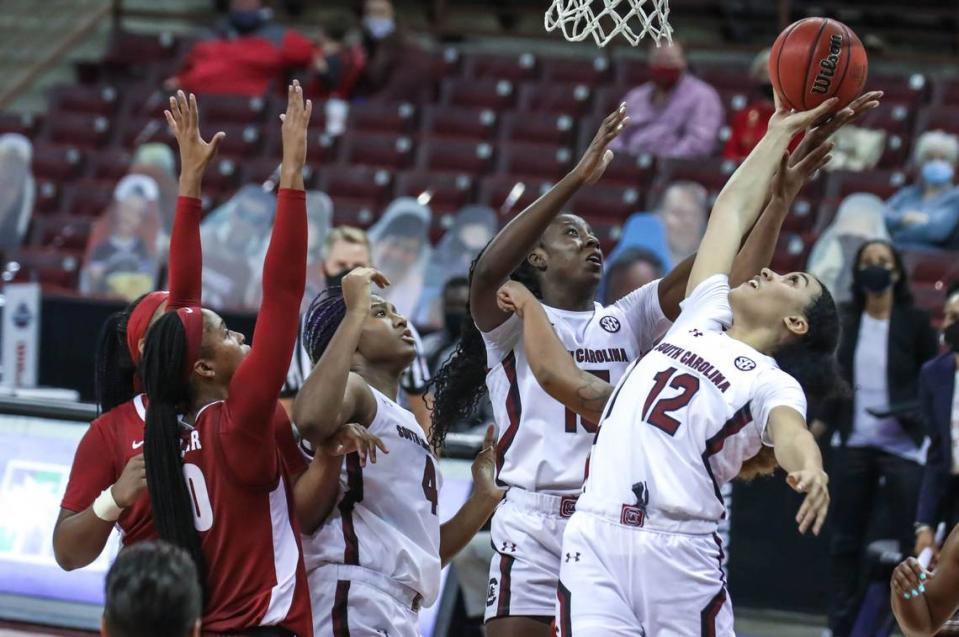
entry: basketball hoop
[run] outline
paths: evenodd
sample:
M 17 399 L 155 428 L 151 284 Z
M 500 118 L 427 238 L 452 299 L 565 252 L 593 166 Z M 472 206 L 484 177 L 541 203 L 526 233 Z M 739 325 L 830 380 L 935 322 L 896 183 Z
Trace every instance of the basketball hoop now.
M 658 47 L 663 39 L 670 44 L 672 29 L 668 22 L 668 0 L 553 0 L 545 16 L 545 27 L 548 32 L 559 28 L 568 41 L 579 42 L 592 35 L 598 46 L 604 47 L 616 36 L 621 35 L 635 47 L 646 36 L 652 37 Z

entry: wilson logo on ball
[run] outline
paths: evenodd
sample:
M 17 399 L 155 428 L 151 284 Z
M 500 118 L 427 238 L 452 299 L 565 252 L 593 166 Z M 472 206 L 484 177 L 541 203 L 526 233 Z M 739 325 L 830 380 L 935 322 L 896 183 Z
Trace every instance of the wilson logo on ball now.
M 812 92 L 819 94 L 827 94 L 831 87 L 833 77 L 837 69 L 842 48 L 843 39 L 840 34 L 833 34 L 830 39 L 830 49 L 828 55 L 819 62 L 820 70 L 813 82 Z

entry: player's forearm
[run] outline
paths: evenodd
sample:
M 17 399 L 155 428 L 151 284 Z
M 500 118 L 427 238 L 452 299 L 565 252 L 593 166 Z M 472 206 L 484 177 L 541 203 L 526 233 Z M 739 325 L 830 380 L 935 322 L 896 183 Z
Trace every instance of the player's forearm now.
M 343 460 L 343 456 L 328 456 L 318 449 L 314 458 L 309 467 L 296 482 L 294 489 L 294 506 L 302 533 L 313 534 L 326 520 L 336 504 L 340 494 L 339 475 Z
M 104 521 L 95 515 L 92 506 L 78 513 L 63 510 L 53 532 L 53 546 L 55 559 L 62 569 L 69 571 L 85 567 L 97 559 L 105 547 L 114 526 L 112 522 Z
M 502 498 L 474 492 L 455 515 L 440 527 L 440 553 L 441 561 L 444 566 L 463 549 L 488 520 Z
M 353 354 L 357 351 L 366 312 L 348 311 L 320 359 L 306 380 L 294 402 L 293 419 L 302 436 L 318 447 L 330 437 L 342 423 L 341 414 L 343 410 Z
M 778 465 L 788 473 L 806 470 L 816 470 L 821 471 L 823 467 L 821 453 L 813 435 L 804 427 L 786 436 L 777 436 L 774 446 L 774 451 Z M 785 437 L 785 440 L 779 440 L 780 437 Z
M 905 637 L 931 637 L 936 634 L 938 626 L 934 625 L 929 610 L 926 598 L 922 595 L 905 601 L 899 594 L 891 592 L 890 602 L 897 621 Z
M 781 197 L 773 196 L 766 205 L 758 220 L 749 233 L 744 244 L 735 258 L 730 275 L 730 286 L 734 288 L 759 273 L 762 268 L 768 267 L 772 260 L 782 225 L 792 202 L 786 200 Z
M 202 285 L 202 250 L 199 227 L 202 216 L 202 206 L 198 193 L 194 195 L 180 195 L 177 200 L 176 209 L 171 235 L 168 261 L 170 294 L 168 304 L 168 309 L 200 305 Z

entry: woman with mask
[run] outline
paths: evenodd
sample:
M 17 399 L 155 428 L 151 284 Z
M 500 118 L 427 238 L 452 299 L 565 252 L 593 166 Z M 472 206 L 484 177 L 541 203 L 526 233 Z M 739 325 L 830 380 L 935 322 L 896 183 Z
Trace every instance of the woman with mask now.
M 900 541 L 905 553 L 913 549 L 913 524 L 922 472 L 925 429 L 907 408 L 917 400 L 919 368 L 936 354 L 937 338 L 926 313 L 914 306 L 901 256 L 889 242 L 871 241 L 862 245 L 853 262 L 853 300 L 843 308 L 842 335 L 837 355 L 842 374 L 852 387 L 851 395 L 835 397 L 825 404 L 812 431 L 838 430 L 841 442 L 836 465 L 838 472 L 834 480 L 835 514 L 831 550 L 833 571 L 830 627 L 836 637 L 849 635 L 857 613 L 861 551 L 876 502 L 886 501 L 891 535 Z M 880 501 L 875 489 L 882 477 L 885 491 Z
M 919 174 L 918 180 L 913 184 L 902 189 L 887 202 L 886 221 L 894 242 L 898 245 L 913 244 L 918 247 L 948 247 L 957 241 L 956 231 L 959 224 L 959 188 L 955 186 L 954 174 L 959 155 L 959 137 L 940 131 L 926 131 L 917 141 L 914 161 Z

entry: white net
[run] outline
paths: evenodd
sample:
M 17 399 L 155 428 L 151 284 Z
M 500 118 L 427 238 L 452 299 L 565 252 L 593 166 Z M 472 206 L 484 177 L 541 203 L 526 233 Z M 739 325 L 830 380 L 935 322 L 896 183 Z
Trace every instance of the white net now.
M 545 16 L 546 31 L 560 29 L 566 39 L 573 42 L 582 41 L 592 36 L 599 47 L 603 47 L 620 34 L 635 47 L 647 35 L 659 45 L 663 40 L 671 44 L 672 29 L 668 22 L 669 9 L 668 0 L 553 0 Z

